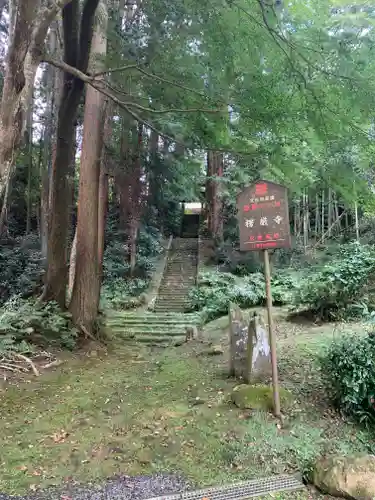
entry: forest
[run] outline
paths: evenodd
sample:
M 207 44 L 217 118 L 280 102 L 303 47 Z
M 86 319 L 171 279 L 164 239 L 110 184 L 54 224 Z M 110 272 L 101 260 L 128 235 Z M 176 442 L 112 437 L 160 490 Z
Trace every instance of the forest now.
M 0 0 L 0 398 L 1 454 L 0 493 L 32 495 L 58 487 L 48 498 L 90 498 L 74 485 L 107 481 L 98 498 L 147 498 L 188 488 L 297 471 L 310 478 L 317 457 L 333 454 L 374 453 L 375 391 L 375 258 L 374 81 L 375 3 L 352 0 L 291 0 L 34 0 Z M 287 187 L 292 247 L 271 251 L 272 284 L 281 384 L 294 398 L 293 408 L 286 408 L 283 423 L 276 425 L 269 410 L 258 415 L 229 407 L 235 381 L 223 376 L 228 358 L 228 308 L 234 303 L 244 311 L 262 313 L 266 298 L 262 257 L 256 252 L 240 252 L 236 200 L 240 191 L 261 178 Z M 197 227 L 186 227 L 188 203 L 200 206 Z M 294 498 L 324 498 L 313 490 L 304 490 Z M 202 456 L 196 445 L 204 439 L 209 456 Z M 126 476 L 128 486 L 111 478 Z

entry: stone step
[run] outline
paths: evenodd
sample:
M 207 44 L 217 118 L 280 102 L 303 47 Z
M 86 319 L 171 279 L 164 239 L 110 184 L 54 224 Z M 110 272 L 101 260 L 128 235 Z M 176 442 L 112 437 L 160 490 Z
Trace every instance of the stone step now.
M 188 288 L 186 291 L 181 291 L 181 289 L 177 289 L 175 290 L 163 290 L 159 292 L 159 298 L 163 297 L 168 298 L 185 298 L 188 296 L 189 292 Z
M 177 276 L 186 278 L 195 277 L 196 273 L 196 269 L 189 270 L 189 272 L 186 270 L 182 270 L 179 268 L 174 269 L 166 268 L 165 271 L 165 275 L 163 276 Z
M 188 294 L 192 287 L 193 286 L 188 286 L 180 284 L 175 284 L 169 283 L 171 284 L 166 284 L 160 287 L 159 292 L 159 294 L 165 293 L 174 294 L 172 295 L 179 294 Z
M 161 302 L 156 302 L 154 308 L 155 312 L 157 312 L 161 309 L 167 310 L 171 310 L 173 311 L 177 309 L 182 312 L 189 308 L 190 304 L 186 302 L 176 302 L 172 303 L 171 301 L 159 301 Z
M 186 276 L 182 276 L 181 273 L 177 274 L 169 274 L 167 272 L 161 282 L 161 286 L 165 285 L 168 283 L 186 283 L 186 286 L 190 285 L 190 286 L 194 284 L 195 282 L 195 276 L 193 275 Z
M 187 306 L 181 306 L 165 305 L 165 306 L 161 304 L 160 306 L 155 305 L 155 312 L 165 312 L 169 311 L 176 312 L 181 312 L 181 313 L 185 312 L 188 308 Z
M 188 313 L 184 313 L 184 311 L 167 311 L 153 311 L 149 313 L 155 315 L 155 318 L 141 317 L 133 317 L 113 316 L 109 318 L 106 318 L 105 325 L 113 327 L 117 325 L 125 326 L 140 325 L 163 325 L 167 328 L 173 325 L 180 325 L 189 326 L 199 324 L 201 320 L 199 315 Z M 165 308 L 164 304 L 156 306 Z M 178 307 L 183 309 L 185 307 L 179 305 Z M 178 316 L 175 318 L 171 316 Z
M 106 319 L 111 320 L 115 319 L 144 321 L 145 323 L 155 321 L 163 322 L 167 321 L 182 322 L 190 322 L 199 321 L 200 315 L 196 313 L 173 313 L 175 312 L 168 313 L 168 312 L 159 314 L 149 311 L 145 312 L 127 311 L 112 311 L 111 313 L 107 314 Z
M 185 342 L 185 336 L 176 337 L 158 336 L 140 335 L 136 337 L 129 338 L 120 336 L 121 338 L 127 342 L 136 344 L 141 343 L 153 345 L 159 345 L 163 346 L 163 345 L 167 346 L 180 345 Z
M 179 297 L 175 296 L 168 296 L 162 295 L 157 298 L 156 303 L 159 303 L 160 301 L 174 303 L 174 304 L 179 303 L 179 304 L 189 302 L 188 297 L 184 296 Z
M 161 295 L 157 298 L 156 302 L 162 301 L 165 302 L 178 303 L 182 303 L 189 302 L 189 298 L 185 295 L 185 296 L 176 297 L 178 296 L 169 296 Z
M 188 318 L 199 317 L 199 313 L 192 313 L 180 314 L 172 313 L 168 314 L 168 313 L 161 315 L 157 315 L 150 311 L 125 310 L 112 310 L 107 313 L 107 317 L 121 316 L 122 317 L 145 317 L 143 318 L 155 317 L 157 316 L 161 318 L 171 317 L 176 318 Z
M 117 318 L 106 321 L 106 326 L 110 326 L 115 328 L 119 326 L 123 327 L 127 327 L 131 328 L 140 326 L 150 328 L 154 328 L 164 327 L 165 329 L 172 328 L 185 328 L 183 327 L 196 324 L 199 320 L 193 320 L 177 321 L 172 319 L 160 320 L 160 319 L 152 321 L 145 321 L 141 319 L 131 318 L 123 319 L 125 318 Z
M 186 334 L 186 328 L 176 327 L 163 328 L 161 324 L 158 328 L 142 327 L 141 325 L 137 326 L 132 326 L 130 329 L 128 325 L 120 326 L 111 327 L 111 332 L 116 334 L 123 335 L 131 337 L 136 337 L 145 335 L 152 336 L 164 336 L 168 337 L 185 336 Z

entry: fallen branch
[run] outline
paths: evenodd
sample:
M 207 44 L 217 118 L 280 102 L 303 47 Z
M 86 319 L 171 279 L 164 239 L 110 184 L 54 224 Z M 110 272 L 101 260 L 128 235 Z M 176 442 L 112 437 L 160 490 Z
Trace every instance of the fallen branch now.
M 22 373 L 22 371 L 19 367 L 15 367 L 7 364 L 0 364 L 0 369 L 2 369 L 14 372 L 21 373 Z
M 39 376 L 40 374 L 40 373 L 31 359 L 26 356 L 22 355 L 23 354 L 14 353 L 14 356 L 24 361 L 29 364 L 35 376 Z
M 54 367 L 61 366 L 59 365 L 63 364 L 63 360 L 55 360 L 41 367 L 43 369 L 48 369 Z
M 10 369 L 13 368 L 18 371 L 27 371 L 29 370 L 25 367 L 21 365 L 15 364 L 9 362 L 5 359 L 4 359 L 0 362 L 3 368 L 5 366 Z

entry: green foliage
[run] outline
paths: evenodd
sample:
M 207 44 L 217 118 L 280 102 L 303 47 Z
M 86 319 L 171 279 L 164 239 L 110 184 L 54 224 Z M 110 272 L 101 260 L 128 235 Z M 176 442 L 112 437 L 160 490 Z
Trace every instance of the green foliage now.
M 228 313 L 229 302 L 234 302 L 242 308 L 249 308 L 255 306 L 264 304 L 265 300 L 265 285 L 263 273 L 253 273 L 240 279 L 229 273 L 219 272 L 203 272 L 199 277 L 199 285 L 190 291 L 190 302 L 192 310 L 196 310 L 203 311 L 203 316 L 207 322 Z M 294 281 L 290 278 L 281 276 L 273 279 L 273 299 L 275 304 L 285 304 L 290 298 L 290 290 Z
M 370 303 L 369 287 L 373 279 L 375 270 L 375 254 L 372 247 L 355 243 L 338 247 L 337 254 L 333 256 L 331 261 L 323 266 L 322 270 L 313 271 L 303 282 L 295 299 L 295 308 L 309 311 L 318 317 L 325 320 L 335 320 L 346 317 L 357 317 L 368 311 Z
M 345 413 L 365 423 L 375 423 L 375 336 L 371 334 L 363 337 L 356 335 L 347 335 L 334 341 L 324 355 L 320 357 L 321 370 L 325 381 L 327 391 L 336 407 Z
M 43 270 L 40 252 L 34 238 L 18 239 L 11 242 L 4 243 L 0 248 L 0 305 L 10 298 L 11 296 L 20 294 L 25 295 L 31 294 L 35 288 L 41 284 L 41 279 Z
M 137 307 L 143 303 L 142 298 L 138 298 L 149 286 L 155 266 L 155 260 L 163 251 L 160 232 L 154 227 L 147 226 L 142 228 L 139 234 L 137 245 L 136 267 L 133 276 L 130 276 L 130 264 L 127 258 L 127 246 L 124 242 L 124 235 L 114 231 L 111 235 L 111 239 L 105 251 L 103 267 L 103 283 L 101 292 L 102 306 L 118 309 L 127 309 Z
M 104 284 L 119 278 L 126 278 L 130 276 L 130 264 L 128 256 L 128 247 L 123 233 L 113 231 L 111 238 L 105 250 L 103 265 L 103 274 Z M 161 235 L 156 229 L 147 227 L 140 230 L 137 244 L 136 267 L 134 271 L 134 276 L 139 277 L 145 280 L 149 280 L 154 269 L 154 258 L 158 256 L 163 250 L 161 243 Z
M 116 278 L 111 280 L 110 280 L 103 284 L 101 292 L 102 303 L 103 307 L 107 307 L 115 309 L 130 309 L 138 306 L 142 304 L 142 299 L 138 298 L 149 286 L 149 279 L 133 278 Z
M 31 299 L 25 300 L 15 296 L 4 305 L 0 312 L 0 352 L 14 351 L 19 352 L 31 352 L 35 346 L 46 347 L 50 346 L 61 347 L 71 349 L 75 348 L 78 333 L 72 324 L 69 312 L 62 312 L 56 304 L 51 302 L 46 304 Z

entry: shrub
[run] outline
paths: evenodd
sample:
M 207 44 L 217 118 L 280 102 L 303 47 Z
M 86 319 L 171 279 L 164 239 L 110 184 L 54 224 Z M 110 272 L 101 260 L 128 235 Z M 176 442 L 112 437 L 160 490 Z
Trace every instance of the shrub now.
M 21 239 L 5 242 L 1 245 L 0 252 L 0 305 L 4 303 L 13 295 L 19 295 L 26 296 L 31 294 L 37 286 L 41 285 L 43 270 L 41 254 L 37 247 L 34 240 L 30 237 L 27 239 Z
M 322 269 L 311 274 L 303 283 L 295 300 L 295 308 L 307 310 L 324 320 L 336 320 L 345 317 L 357 317 L 366 309 L 369 304 L 368 287 L 374 277 L 375 267 L 375 253 L 371 247 L 355 243 L 340 247 L 332 262 L 325 265 Z
M 254 273 L 240 279 L 229 273 L 213 272 L 205 272 L 200 274 L 199 279 L 199 285 L 191 290 L 190 295 L 190 300 L 191 310 L 196 310 L 203 311 L 203 315 L 207 321 L 211 320 L 226 314 L 228 311 L 229 303 L 232 302 L 243 308 L 249 308 L 254 306 L 263 304 L 265 301 L 265 286 L 263 273 Z M 273 292 L 274 304 L 284 304 L 288 298 L 290 293 L 288 287 L 290 284 L 290 280 L 280 277 L 279 279 L 275 278 L 275 289 Z
M 136 267 L 134 271 L 134 276 L 144 279 L 150 279 L 154 270 L 154 265 L 155 257 L 162 253 L 163 249 L 161 242 L 161 235 L 155 228 L 142 228 L 139 234 L 137 245 Z M 130 276 L 130 265 L 128 253 L 128 247 L 123 233 L 117 233 L 117 238 L 113 238 L 106 247 L 103 264 L 103 277 L 105 283 L 111 280 L 119 278 L 124 278 Z
M 364 337 L 349 335 L 334 341 L 324 355 L 320 357 L 320 361 L 323 377 L 327 391 L 335 406 L 343 412 L 358 419 L 362 422 L 368 423 L 375 422 L 375 336 L 371 334 Z
M 0 311 L 0 352 L 12 351 L 23 352 L 31 352 L 35 345 L 42 347 L 54 346 L 72 349 L 75 347 L 78 334 L 77 330 L 73 327 L 70 314 L 67 312 L 62 312 L 56 303 L 40 303 L 34 299 L 24 300 L 18 297 L 14 297 L 6 303 Z
M 149 280 L 137 278 L 132 279 L 128 278 L 125 279 L 121 278 L 109 280 L 102 286 L 101 294 L 102 304 L 103 307 L 109 307 L 115 309 L 130 309 L 141 305 L 142 300 L 137 298 L 148 288 Z

